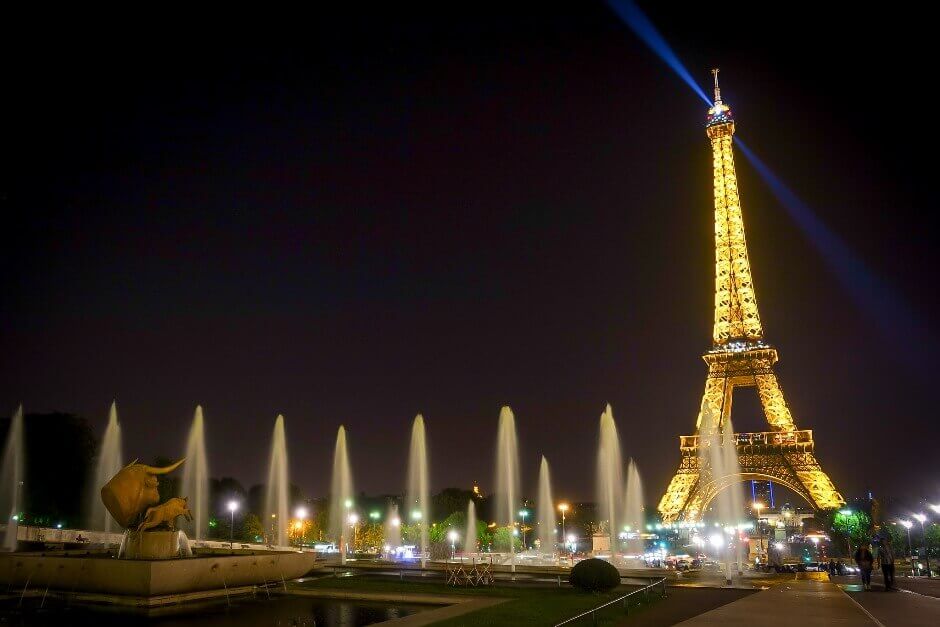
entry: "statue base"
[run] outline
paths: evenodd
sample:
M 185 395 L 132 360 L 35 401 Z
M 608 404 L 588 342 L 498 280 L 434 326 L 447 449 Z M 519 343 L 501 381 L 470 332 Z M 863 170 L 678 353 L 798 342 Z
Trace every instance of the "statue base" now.
M 123 559 L 138 559 L 151 560 L 176 559 L 192 555 L 185 534 L 178 531 L 127 531 L 118 556 Z

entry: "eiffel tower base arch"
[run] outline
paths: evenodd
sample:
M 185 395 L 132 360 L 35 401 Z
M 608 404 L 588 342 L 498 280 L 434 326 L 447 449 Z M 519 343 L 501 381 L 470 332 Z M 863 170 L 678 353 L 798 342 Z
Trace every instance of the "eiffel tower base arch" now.
M 664 522 L 669 523 L 683 520 L 691 522 L 698 521 L 719 492 L 741 482 L 753 479 L 770 480 L 785 486 L 801 497 L 813 508 L 819 510 L 839 507 L 845 503 L 816 459 L 813 450 L 812 430 L 721 434 L 720 446 L 735 446 L 740 469 L 733 473 L 716 476 L 708 460 L 701 455 L 701 447 L 708 445 L 700 436 L 680 436 L 681 459 L 680 466 L 660 504 L 659 509 Z

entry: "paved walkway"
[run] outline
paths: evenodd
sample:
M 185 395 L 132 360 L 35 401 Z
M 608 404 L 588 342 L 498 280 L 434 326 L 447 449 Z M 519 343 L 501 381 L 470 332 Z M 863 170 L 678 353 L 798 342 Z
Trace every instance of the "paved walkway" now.
M 886 627 L 892 627 L 901 625 L 914 627 L 925 626 L 935 627 L 940 624 L 940 598 L 911 590 L 919 587 L 925 591 L 937 593 L 934 582 L 913 580 L 907 581 L 901 578 L 896 578 L 896 586 L 901 589 L 896 592 L 885 592 L 878 578 L 874 578 L 872 591 L 864 591 L 856 578 L 840 577 L 835 579 L 840 587 L 872 616 L 878 623 Z
M 796 625 L 803 627 L 814 625 L 869 626 L 878 624 L 834 583 L 812 580 L 793 580 L 775 585 L 768 589 L 747 596 L 739 600 L 706 612 L 679 624 L 687 627 L 720 624 L 724 627 L 764 625 L 779 625 L 789 627 Z

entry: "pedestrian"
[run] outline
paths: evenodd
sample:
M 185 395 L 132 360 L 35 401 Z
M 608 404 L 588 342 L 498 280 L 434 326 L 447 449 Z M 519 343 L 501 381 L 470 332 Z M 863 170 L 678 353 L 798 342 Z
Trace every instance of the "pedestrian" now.
M 862 542 L 859 546 L 854 555 L 855 561 L 859 569 L 864 589 L 871 590 L 871 576 L 873 568 L 874 559 L 869 542 Z
M 828 568 L 827 569 L 830 576 L 831 577 L 836 575 L 836 565 L 834 559 L 831 558 L 828 564 Z
M 895 578 L 894 571 L 895 567 L 894 562 L 894 554 L 890 536 L 886 535 L 882 538 L 881 546 L 879 552 L 879 559 L 884 578 L 885 591 L 895 590 L 894 583 Z

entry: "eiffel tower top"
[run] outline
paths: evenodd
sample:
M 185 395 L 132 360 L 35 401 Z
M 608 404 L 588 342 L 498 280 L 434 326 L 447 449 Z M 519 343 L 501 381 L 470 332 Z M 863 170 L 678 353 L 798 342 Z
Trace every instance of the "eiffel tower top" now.
M 718 81 L 719 68 L 715 68 L 711 70 L 714 77 L 714 90 L 715 98 L 714 105 L 708 111 L 707 124 L 705 126 L 710 127 L 722 124 L 732 124 L 730 131 L 733 133 L 733 117 L 730 108 L 724 104 L 721 98 L 720 89 Z
M 713 150 L 715 239 L 716 260 L 715 267 L 715 305 L 713 339 L 714 345 L 712 352 L 725 350 L 740 351 L 753 347 L 765 347 L 761 341 L 763 334 L 748 257 L 744 226 L 734 164 L 733 147 L 734 120 L 729 107 L 722 101 L 718 80 L 718 70 L 713 68 L 715 97 L 715 103 L 708 111 L 706 130 Z

